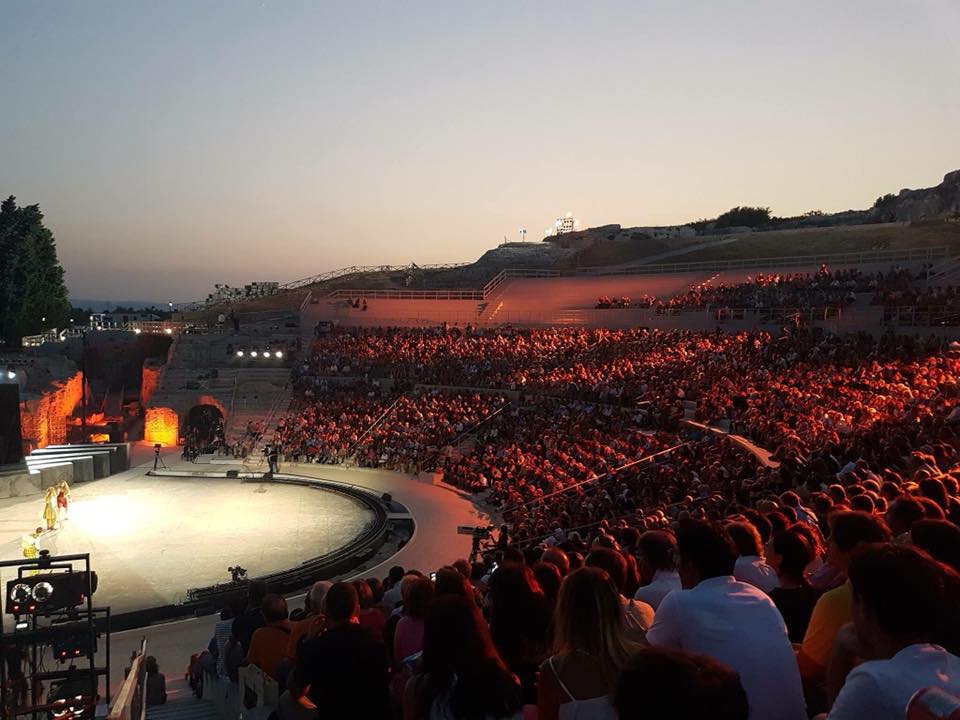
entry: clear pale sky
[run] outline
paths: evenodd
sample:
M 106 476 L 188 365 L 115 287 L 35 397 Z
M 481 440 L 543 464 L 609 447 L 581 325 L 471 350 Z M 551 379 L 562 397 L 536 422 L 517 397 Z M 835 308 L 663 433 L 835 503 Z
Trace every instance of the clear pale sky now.
M 666 224 L 707 217 L 739 204 L 766 204 L 777 214 L 867 207 L 881 193 L 937 184 L 946 172 L 960 167 L 960 3 L 955 0 L 682 0 L 605 2 L 465 1 L 315 2 L 239 1 L 83 2 L 0 0 L 0 194 L 40 204 L 55 235 L 71 292 L 76 297 L 186 300 L 203 297 L 215 282 L 285 281 L 352 264 L 468 261 L 525 227 L 534 241 L 557 215 L 572 210 L 584 226 Z

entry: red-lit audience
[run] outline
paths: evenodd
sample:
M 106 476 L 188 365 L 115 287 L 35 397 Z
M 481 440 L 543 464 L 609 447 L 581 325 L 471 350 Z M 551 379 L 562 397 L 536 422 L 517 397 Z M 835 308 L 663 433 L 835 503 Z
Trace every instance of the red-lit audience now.
M 278 659 L 270 636 L 286 623 L 276 598 L 258 591 L 224 651 L 263 664 L 284 688 L 276 718 L 373 717 L 416 719 L 701 717 L 760 720 L 780 718 L 902 718 L 914 692 L 932 686 L 960 696 L 960 575 L 960 434 L 960 361 L 936 341 L 823 337 L 566 330 L 486 332 L 387 330 L 338 333 L 320 339 L 296 376 L 302 405 L 283 422 L 282 439 L 287 456 L 319 462 L 351 462 L 412 472 L 441 470 L 446 481 L 482 494 L 499 509 L 507 525 L 482 557 L 438 569 L 435 581 L 418 571 L 394 568 L 386 579 L 336 583 L 308 608 L 309 630 Z M 722 435 L 682 428 L 684 416 L 745 435 L 773 452 L 770 458 Z M 828 276 L 823 284 L 874 282 L 870 278 Z M 418 382 L 472 389 L 410 389 Z

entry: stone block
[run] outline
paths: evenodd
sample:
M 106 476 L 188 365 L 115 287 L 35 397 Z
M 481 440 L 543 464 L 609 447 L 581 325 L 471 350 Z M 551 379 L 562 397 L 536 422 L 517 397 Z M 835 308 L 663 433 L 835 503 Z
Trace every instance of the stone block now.
M 40 468 L 41 483 L 40 484 L 41 490 L 45 490 L 50 487 L 56 487 L 62 481 L 72 485 L 74 481 L 74 467 L 72 463 L 68 461 L 64 461 L 58 464 Z
M 41 478 L 39 473 L 35 474 L 25 473 L 14 476 L 10 486 L 10 497 L 19 497 L 37 495 L 41 494 Z

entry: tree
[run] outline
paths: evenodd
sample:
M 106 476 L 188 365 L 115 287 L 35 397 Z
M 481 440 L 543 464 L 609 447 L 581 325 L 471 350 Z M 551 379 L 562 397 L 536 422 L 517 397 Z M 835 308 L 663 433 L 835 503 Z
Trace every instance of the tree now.
M 771 223 L 770 208 L 766 208 L 745 206 L 741 207 L 738 206 L 720 215 L 715 222 L 715 227 L 720 228 L 744 226 L 754 228 L 761 228 L 769 226 Z
M 874 208 L 881 209 L 889 208 L 896 203 L 897 196 L 891 193 L 889 193 L 882 196 L 878 197 L 873 206 Z
M 0 311 L 0 338 L 9 346 L 19 347 L 22 336 L 39 333 L 48 327 L 64 327 L 71 313 L 63 278 L 64 272 L 58 261 L 53 233 L 42 224 L 43 216 L 37 205 L 18 207 L 14 197 L 10 196 L 0 204 Z

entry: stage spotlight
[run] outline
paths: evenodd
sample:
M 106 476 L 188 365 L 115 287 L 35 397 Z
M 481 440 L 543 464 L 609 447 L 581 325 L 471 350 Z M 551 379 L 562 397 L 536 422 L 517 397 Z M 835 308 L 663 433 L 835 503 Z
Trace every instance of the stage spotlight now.
M 7 583 L 7 595 L 6 612 L 15 615 L 41 613 L 46 613 L 75 607 L 85 602 L 88 589 L 88 576 L 86 572 L 66 572 L 46 574 L 34 577 L 25 577 L 12 580 Z M 94 593 L 97 588 L 97 574 L 92 571 L 89 575 L 89 589 Z
M 165 331 L 166 334 L 172 334 L 172 329 L 170 328 L 166 328 Z
M 32 595 L 35 600 L 40 603 L 45 603 L 49 601 L 54 592 L 54 588 L 52 584 L 44 581 L 36 584 L 33 588 Z
M 237 357 L 243 357 L 244 355 L 244 351 L 242 350 L 238 350 L 236 353 Z
M 12 370 L 7 370 L 7 375 L 8 379 L 12 379 L 10 380 L 16 379 L 16 372 Z
M 134 333 L 138 335 L 142 333 L 142 329 L 140 328 L 135 328 L 134 331 Z
M 275 357 L 279 359 L 283 357 L 283 352 L 278 350 L 278 351 L 275 352 Z
M 252 350 L 250 354 L 252 358 L 253 357 L 257 357 L 258 355 L 258 351 L 254 350 Z

